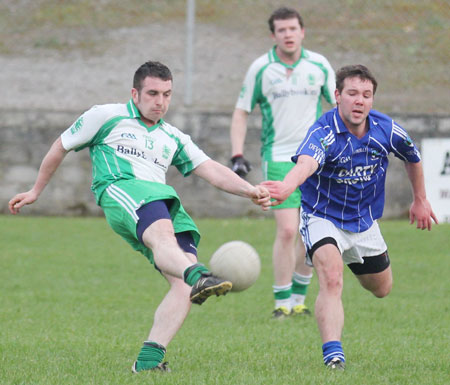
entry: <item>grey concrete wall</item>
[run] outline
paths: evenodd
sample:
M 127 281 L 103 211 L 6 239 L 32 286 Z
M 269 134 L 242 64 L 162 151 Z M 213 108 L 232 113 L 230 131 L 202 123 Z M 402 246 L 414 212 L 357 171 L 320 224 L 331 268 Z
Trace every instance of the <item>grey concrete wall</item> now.
M 24 111 L 1 110 L 0 130 L 2 139 L 0 143 L 0 205 L 2 214 L 8 212 L 7 203 L 12 196 L 19 192 L 25 191 L 32 187 L 41 161 L 52 143 L 62 131 L 71 125 L 82 111 L 52 111 L 46 110 Z M 101 211 L 96 205 L 90 189 L 91 171 L 88 150 L 77 153 L 70 152 L 37 203 L 23 209 L 22 213 L 32 215 L 102 215 Z M 247 200 L 219 191 L 195 176 L 183 177 L 174 168 L 168 172 L 168 183 L 174 186 L 178 192 L 186 209 L 195 217 L 261 216 L 265 214 Z M 230 113 L 212 112 L 190 112 L 179 109 L 169 112 L 166 120 L 191 135 L 195 142 L 212 158 L 224 164 L 228 164 L 230 153 L 229 126 L 231 119 Z M 387 179 L 385 218 L 392 218 L 406 215 L 411 201 L 411 191 L 402 162 L 392 157 Z M 409 133 L 412 138 L 420 145 L 421 139 L 427 137 L 450 137 L 450 116 L 409 116 L 395 115 L 394 117 Z M 248 177 L 251 184 L 263 180 L 260 168 L 260 116 L 254 113 L 250 116 L 245 155 L 255 167 Z

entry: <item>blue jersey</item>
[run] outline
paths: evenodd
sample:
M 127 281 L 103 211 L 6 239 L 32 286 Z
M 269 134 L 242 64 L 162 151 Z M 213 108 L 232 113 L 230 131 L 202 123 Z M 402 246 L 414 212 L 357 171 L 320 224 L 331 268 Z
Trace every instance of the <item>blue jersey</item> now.
M 369 129 L 366 135 L 360 139 L 350 133 L 340 117 L 336 107 L 325 114 L 311 127 L 292 160 L 296 162 L 299 155 L 309 155 L 319 162 L 319 168 L 300 187 L 302 194 L 302 209 L 306 212 L 330 220 L 339 228 L 353 232 L 361 232 L 366 230 L 372 225 L 373 221 L 381 217 L 383 212 L 385 199 L 385 181 L 388 164 L 388 154 L 392 153 L 401 160 L 414 163 L 420 162 L 420 154 L 417 148 L 403 128 L 398 125 L 392 118 L 372 109 L 368 115 Z

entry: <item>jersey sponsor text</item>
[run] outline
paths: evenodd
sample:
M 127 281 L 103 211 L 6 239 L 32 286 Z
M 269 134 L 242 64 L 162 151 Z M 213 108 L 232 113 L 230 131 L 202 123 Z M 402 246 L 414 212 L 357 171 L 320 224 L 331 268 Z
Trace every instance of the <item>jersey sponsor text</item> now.
M 138 158 L 147 159 L 147 158 L 144 151 L 139 151 L 135 148 L 128 148 L 122 145 L 117 145 L 117 149 L 116 147 L 117 152 L 122 154 L 134 156 Z

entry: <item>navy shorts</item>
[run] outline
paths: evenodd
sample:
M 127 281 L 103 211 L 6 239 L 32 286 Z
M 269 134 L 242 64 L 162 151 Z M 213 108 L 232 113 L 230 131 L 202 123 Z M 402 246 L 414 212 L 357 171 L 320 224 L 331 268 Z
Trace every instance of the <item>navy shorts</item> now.
M 144 232 L 151 224 L 160 219 L 171 219 L 168 206 L 171 202 L 169 201 L 159 200 L 150 202 L 139 208 L 136 212 L 139 218 L 136 229 L 136 233 L 139 240 L 143 245 L 142 236 Z M 185 231 L 174 234 L 180 247 L 183 251 L 193 254 L 197 257 L 197 251 L 194 240 L 190 231 Z

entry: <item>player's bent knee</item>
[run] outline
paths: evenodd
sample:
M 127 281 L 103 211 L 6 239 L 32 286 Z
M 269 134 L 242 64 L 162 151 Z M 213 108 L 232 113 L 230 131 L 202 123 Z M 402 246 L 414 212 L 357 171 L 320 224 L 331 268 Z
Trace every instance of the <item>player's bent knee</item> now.
M 383 283 L 383 284 L 379 286 L 374 290 L 371 290 L 375 297 L 376 296 L 378 298 L 383 298 L 385 297 L 391 292 L 392 288 L 392 279 L 389 280 L 384 282 Z
M 393 282 L 392 277 L 391 269 L 389 267 L 384 271 L 379 273 L 360 275 L 356 275 L 360 282 L 363 287 L 372 293 L 375 297 L 380 298 L 386 297 L 391 291 Z
M 390 290 L 379 290 L 375 291 L 372 291 L 372 293 L 373 293 L 375 297 L 379 298 L 383 298 L 387 296 L 390 292 Z

